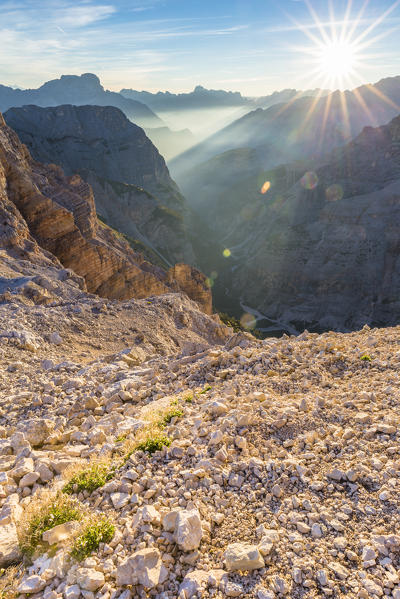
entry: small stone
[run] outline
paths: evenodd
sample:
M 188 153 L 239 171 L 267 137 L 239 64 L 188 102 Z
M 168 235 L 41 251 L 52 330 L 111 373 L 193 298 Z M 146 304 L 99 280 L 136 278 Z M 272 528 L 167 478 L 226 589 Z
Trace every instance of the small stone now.
M 323 535 L 322 530 L 319 524 L 318 523 L 314 523 L 311 528 L 311 533 L 312 537 L 317 538 L 321 538 Z
M 63 343 L 63 339 L 62 338 L 58 332 L 52 332 L 49 337 L 49 342 L 56 345 L 59 345 Z
M 276 498 L 280 498 L 282 496 L 283 492 L 283 491 L 279 485 L 277 484 L 275 484 L 272 488 L 272 493 Z

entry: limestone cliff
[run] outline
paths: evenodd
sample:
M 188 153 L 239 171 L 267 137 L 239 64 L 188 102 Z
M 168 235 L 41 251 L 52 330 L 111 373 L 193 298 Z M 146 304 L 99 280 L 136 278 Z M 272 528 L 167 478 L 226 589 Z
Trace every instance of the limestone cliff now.
M 92 189 L 77 175 L 66 177 L 60 167 L 53 165 L 45 166 L 33 160 L 25 146 L 21 144 L 15 132 L 7 126 L 1 116 L 0 125 L 0 190 L 1 210 L 3 215 L 0 241 L 2 253 L 2 273 L 7 280 L 6 264 L 16 257 L 28 263 L 37 262 L 39 267 L 63 270 L 62 265 L 82 277 L 89 292 L 113 299 L 141 298 L 180 289 L 179 284 L 170 274 L 146 261 L 141 254 L 133 251 L 125 240 L 116 236 L 110 229 L 98 223 Z M 205 285 L 205 277 L 198 273 L 197 278 L 202 290 Z M 210 303 L 208 298 L 201 307 L 210 312 Z M 77 286 L 84 287 L 83 280 L 75 277 Z M 197 285 L 193 279 L 193 289 Z M 196 298 L 201 296 L 195 291 Z M 187 285 L 186 292 L 191 290 Z
M 178 262 L 194 262 L 193 250 L 188 239 L 185 223 L 187 208 L 185 200 L 170 175 L 164 160 L 142 129 L 129 121 L 119 109 L 112 107 L 64 105 L 52 108 L 43 108 L 32 106 L 10 109 L 5 115 L 6 122 L 17 132 L 21 139 L 29 148 L 34 158 L 43 163 L 55 163 L 61 166 L 68 175 L 79 173 L 85 181 L 89 183 L 94 191 L 97 211 L 108 224 L 122 232 L 154 259 L 154 252 L 165 267 Z

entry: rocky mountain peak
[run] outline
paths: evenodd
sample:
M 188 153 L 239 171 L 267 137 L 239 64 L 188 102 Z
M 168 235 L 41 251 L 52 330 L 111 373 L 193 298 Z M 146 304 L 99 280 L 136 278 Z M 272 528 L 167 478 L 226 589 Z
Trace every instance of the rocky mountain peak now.
M 98 76 L 91 73 L 86 73 L 79 76 L 77 75 L 63 75 L 58 79 L 49 81 L 43 84 L 39 89 L 46 91 L 57 91 L 58 93 L 64 90 L 67 93 L 73 89 L 75 93 L 80 92 L 83 94 L 91 94 L 104 91 L 103 87 Z

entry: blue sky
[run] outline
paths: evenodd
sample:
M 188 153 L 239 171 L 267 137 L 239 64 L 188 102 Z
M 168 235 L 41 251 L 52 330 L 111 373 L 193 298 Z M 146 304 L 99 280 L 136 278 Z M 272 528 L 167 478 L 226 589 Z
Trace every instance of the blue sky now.
M 213 88 L 238 90 L 247 95 L 262 95 L 287 87 L 306 89 L 324 85 L 324 75 L 312 73 L 315 69 L 308 52 L 317 46 L 307 34 L 322 37 L 314 19 L 324 24 L 329 36 L 332 22 L 340 34 L 349 0 L 332 0 L 334 12 L 330 11 L 329 0 L 0 0 L 0 84 L 35 87 L 62 74 L 79 74 L 90 71 L 98 74 L 106 88 L 118 90 L 122 87 L 151 90 L 189 91 L 198 84 Z M 400 75 L 400 2 L 391 0 L 353 0 L 351 10 L 347 12 L 348 29 L 360 19 L 352 35 L 353 40 L 362 34 L 368 46 L 362 49 L 356 72 L 344 86 L 351 87 L 362 82 L 374 82 L 383 77 Z M 363 4 L 366 10 L 359 14 Z

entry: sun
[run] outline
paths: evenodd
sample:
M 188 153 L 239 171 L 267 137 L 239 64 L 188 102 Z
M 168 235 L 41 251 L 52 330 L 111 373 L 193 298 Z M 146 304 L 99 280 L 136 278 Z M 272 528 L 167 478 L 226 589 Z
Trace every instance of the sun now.
M 393 4 L 369 23 L 365 13 L 369 0 L 364 0 L 358 12 L 354 13 L 354 0 L 342 0 L 340 4 L 343 11 L 340 15 L 336 15 L 334 9 L 339 2 L 332 0 L 324 0 L 328 9 L 323 18 L 319 17 L 313 5 L 317 4 L 317 0 L 303 0 L 311 18 L 308 23 L 302 24 L 290 15 L 288 15 L 296 30 L 303 33 L 310 42 L 305 46 L 293 46 L 297 54 L 302 57 L 302 71 L 309 87 L 313 85 L 321 89 L 325 87 L 342 90 L 359 85 L 365 78 L 365 72 L 379 59 L 379 54 L 370 51 L 376 43 L 393 30 L 387 27 L 377 34 L 373 34 L 374 30 L 379 27 L 400 4 L 400 0 L 394 0 Z
M 333 42 L 326 43 L 321 45 L 318 51 L 320 53 L 317 57 L 317 61 L 321 74 L 325 74 L 330 79 L 342 79 L 343 77 L 347 77 L 355 70 L 357 63 L 357 49 L 353 44 L 345 42 Z

